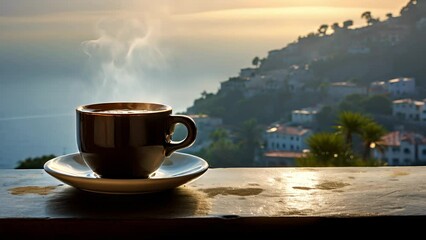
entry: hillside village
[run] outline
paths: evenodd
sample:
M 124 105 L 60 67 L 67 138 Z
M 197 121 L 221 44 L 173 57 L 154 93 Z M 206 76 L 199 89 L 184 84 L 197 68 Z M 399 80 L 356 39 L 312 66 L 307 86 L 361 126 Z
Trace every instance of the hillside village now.
M 387 133 L 382 137 L 381 144 L 384 150 L 373 149 L 371 157 L 384 161 L 388 165 L 422 165 L 426 163 L 426 70 L 424 66 L 426 49 L 426 1 L 410 1 L 401 9 L 400 16 L 387 15 L 387 19 L 383 20 L 376 18 L 368 11 L 359 15 L 366 19 L 366 27 L 352 28 L 353 21 L 320 25 L 318 31 L 301 37 L 296 41 L 281 49 L 269 51 L 265 58 L 254 57 L 253 66 L 241 69 L 239 75 L 222 82 L 217 93 L 203 93 L 186 112 L 195 119 L 200 132 L 196 142 L 188 151 L 201 154 L 211 148 L 214 141 L 219 141 L 217 129 L 223 129 L 222 137 L 226 138 L 228 145 L 240 141 L 250 141 L 246 145 L 255 149 L 243 151 L 246 161 L 235 163 L 218 162 L 211 165 L 220 167 L 233 166 L 296 166 L 296 160 L 309 150 L 306 141 L 312 134 L 331 130 L 335 125 L 336 116 L 342 111 L 361 112 L 367 114 L 387 129 Z M 246 132 L 245 140 L 241 138 L 242 130 Z M 258 130 L 260 134 L 252 133 L 254 129 Z M 218 149 L 225 155 L 225 150 Z M 216 138 L 211 135 L 216 132 Z

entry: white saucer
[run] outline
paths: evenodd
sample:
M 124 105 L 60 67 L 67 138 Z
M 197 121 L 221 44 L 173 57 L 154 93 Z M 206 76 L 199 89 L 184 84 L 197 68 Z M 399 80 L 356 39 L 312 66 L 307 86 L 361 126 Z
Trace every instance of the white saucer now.
M 60 156 L 50 160 L 44 164 L 44 170 L 49 174 L 59 180 L 67 184 L 82 190 L 101 193 L 120 194 L 136 194 L 157 192 L 174 188 L 195 180 L 208 170 L 208 163 L 202 158 L 193 155 L 176 152 L 169 156 L 159 169 L 149 179 L 114 179 L 100 178 L 94 174 L 92 170 L 86 165 L 78 153 L 76 153 Z

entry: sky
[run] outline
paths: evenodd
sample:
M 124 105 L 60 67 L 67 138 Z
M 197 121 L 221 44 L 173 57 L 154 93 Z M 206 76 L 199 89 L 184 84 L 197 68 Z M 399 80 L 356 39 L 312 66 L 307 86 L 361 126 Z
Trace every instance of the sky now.
M 76 151 L 74 109 L 79 105 L 96 102 L 125 101 L 140 101 L 159 102 L 172 106 L 174 113 L 184 112 L 203 91 L 216 93 L 222 82 L 239 74 L 240 69 L 250 67 L 253 57 L 266 57 L 269 51 L 282 48 L 300 37 L 316 31 L 320 25 L 338 23 L 351 19 L 355 22 L 353 28 L 367 25 L 361 14 L 366 11 L 371 11 L 373 16 L 384 20 L 388 12 L 398 17 L 400 8 L 409 0 L 231 0 L 101 0 L 0 0 L 0 168 L 13 167 L 17 161 L 29 157 L 51 154 L 59 155 Z
M 407 0 L 359 0 L 355 1 L 327 0 L 267 0 L 263 1 L 245 0 L 217 0 L 213 1 L 201 0 L 162 0 L 92 1 L 40 0 L 36 1 L 20 0 L 0 0 L 0 83 L 10 81 L 46 81 L 53 79 L 81 82 L 82 88 L 80 100 L 93 101 L 135 100 L 142 101 L 159 101 L 173 104 L 177 111 L 184 111 L 202 91 L 217 92 L 221 82 L 238 74 L 241 68 L 250 67 L 251 61 L 255 56 L 266 57 L 268 51 L 284 47 L 298 37 L 316 31 L 321 24 L 330 24 L 352 19 L 355 27 L 365 25 L 365 21 L 359 16 L 368 9 L 376 17 L 385 18 L 385 14 L 391 12 L 396 16 Z

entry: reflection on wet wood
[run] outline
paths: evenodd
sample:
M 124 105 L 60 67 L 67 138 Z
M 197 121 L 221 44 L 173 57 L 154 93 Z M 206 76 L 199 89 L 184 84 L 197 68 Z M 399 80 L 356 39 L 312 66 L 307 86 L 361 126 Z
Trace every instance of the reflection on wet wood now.
M 75 226 L 88 235 L 94 229 L 102 228 L 105 233 L 114 234 L 124 234 L 121 230 L 113 230 L 112 221 L 119 225 L 128 224 L 122 230 L 137 230 L 142 224 L 151 228 L 153 234 L 166 223 L 174 225 L 169 229 L 184 232 L 179 226 L 190 225 L 191 231 L 202 231 L 207 228 L 221 230 L 238 229 L 251 233 L 258 231 L 283 229 L 292 230 L 304 227 L 328 227 L 330 223 L 345 228 L 354 224 L 368 228 L 370 223 L 377 227 L 381 223 L 390 227 L 397 224 L 400 228 L 405 226 L 426 223 L 426 167 L 401 167 L 355 168 L 244 168 L 210 169 L 197 180 L 172 190 L 153 194 L 131 195 L 113 195 L 85 192 L 69 186 L 53 178 L 42 170 L 0 170 L 0 234 L 8 234 L 19 229 L 21 234 L 43 234 L 47 231 L 56 231 L 56 229 L 45 225 L 56 226 L 58 231 L 64 231 L 65 226 Z M 25 228 L 33 230 L 25 232 Z

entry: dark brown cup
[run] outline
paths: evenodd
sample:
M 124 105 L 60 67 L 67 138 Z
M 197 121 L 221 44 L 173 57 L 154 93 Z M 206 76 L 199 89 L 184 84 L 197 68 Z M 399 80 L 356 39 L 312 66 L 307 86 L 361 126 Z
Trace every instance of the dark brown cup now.
M 94 172 L 103 178 L 118 178 L 122 179 L 137 178 L 147 178 L 159 168 L 164 161 L 165 157 L 170 156 L 174 151 L 188 147 L 194 143 L 197 133 L 196 125 L 190 117 L 182 115 L 172 115 L 172 108 L 166 105 L 154 103 L 124 102 L 116 102 L 114 103 L 103 103 L 79 106 L 76 110 L 77 141 L 79 150 L 84 161 Z M 179 142 L 171 141 L 176 123 L 182 123 L 187 129 L 187 137 Z

